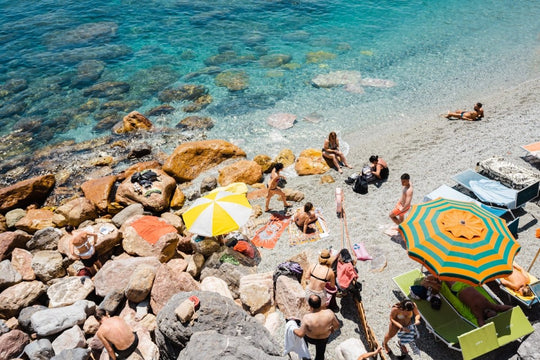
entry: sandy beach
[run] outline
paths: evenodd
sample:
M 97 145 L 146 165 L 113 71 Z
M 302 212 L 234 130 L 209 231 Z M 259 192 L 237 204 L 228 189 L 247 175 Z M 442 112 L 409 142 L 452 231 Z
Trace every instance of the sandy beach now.
M 344 169 L 342 176 L 332 169 L 330 173 L 337 182 L 330 184 L 319 184 L 319 176 L 296 177 L 289 179 L 288 186 L 306 193 L 305 201 L 310 201 L 317 207 L 322 208 L 330 231 L 330 236 L 315 242 L 290 247 L 286 232 L 272 250 L 260 249 L 263 258 L 258 271 L 272 271 L 277 264 L 288 259 L 291 255 L 306 251 L 315 262 L 318 250 L 327 247 L 340 248 L 342 226 L 335 214 L 334 192 L 336 187 L 344 188 L 345 195 L 344 206 L 347 214 L 348 226 L 352 243 L 363 241 L 371 254 L 383 253 L 387 260 L 387 267 L 381 272 L 371 271 L 370 262 L 359 262 L 358 268 L 363 285 L 363 300 L 369 323 L 372 327 L 378 340 L 382 341 L 388 327 L 390 307 L 400 299 L 399 291 L 391 277 L 421 266 L 409 258 L 403 246 L 393 241 L 381 230 L 393 224 L 387 215 L 399 197 L 401 186 L 399 178 L 402 173 L 409 173 L 414 187 L 413 204 L 422 202 L 424 196 L 443 184 L 456 185 L 451 177 L 459 172 L 470 168 L 474 169 L 477 162 L 492 156 L 500 156 L 522 167 L 534 169 L 534 165 L 524 160 L 526 153 L 520 146 L 536 141 L 540 138 L 540 79 L 534 79 L 515 87 L 481 98 L 486 114 L 485 119 L 475 122 L 459 120 L 448 120 L 435 113 L 424 116 L 422 121 L 415 119 L 401 120 L 392 124 L 376 127 L 343 137 L 351 147 L 348 158 L 354 169 Z M 351 173 L 358 172 L 372 154 L 377 154 L 389 162 L 390 178 L 378 188 L 373 185 L 369 185 L 369 193 L 365 195 L 356 194 L 344 181 Z M 522 248 L 515 260 L 528 268 L 538 248 L 538 242 L 534 234 L 540 215 L 538 203 L 528 202 L 520 219 L 518 240 Z M 333 359 L 335 346 L 350 337 L 363 337 L 351 300 L 345 297 L 338 317 L 343 323 L 342 329 L 332 337 L 327 350 L 328 359 Z M 417 342 L 422 352 L 421 359 L 459 359 L 462 355 L 446 348 L 443 343 L 434 341 L 434 337 L 421 325 L 421 338 Z M 486 355 L 481 359 L 508 359 L 515 355 L 518 344 L 514 343 L 506 346 L 495 354 Z M 538 313 L 527 312 L 532 323 L 539 321 Z M 395 354 L 399 352 L 395 338 L 389 343 Z M 271 204 L 276 209 L 281 209 L 281 203 L 274 197 Z M 531 272 L 538 275 L 540 264 L 536 262 Z M 472 98 L 471 104 L 478 100 Z

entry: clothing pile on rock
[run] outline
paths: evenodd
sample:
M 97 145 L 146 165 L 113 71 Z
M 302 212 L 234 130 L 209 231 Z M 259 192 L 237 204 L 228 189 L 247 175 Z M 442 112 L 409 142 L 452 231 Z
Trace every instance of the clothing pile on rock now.
M 160 189 L 151 189 L 155 181 L 160 181 L 158 175 L 153 171 L 148 169 L 140 172 L 135 172 L 131 177 L 131 183 L 133 183 L 134 189 L 137 193 L 142 194 L 142 189 L 149 189 L 145 194 L 146 197 L 150 196 L 153 193 L 161 193 Z

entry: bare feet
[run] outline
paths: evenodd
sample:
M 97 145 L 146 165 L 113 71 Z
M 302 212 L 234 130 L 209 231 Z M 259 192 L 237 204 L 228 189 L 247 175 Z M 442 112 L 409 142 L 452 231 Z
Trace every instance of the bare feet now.
M 268 208 L 264 210 L 266 211 L 264 212 L 269 212 L 272 210 Z
M 345 165 L 345 166 L 350 169 L 354 168 L 348 164 Z
M 391 349 L 389 348 L 387 343 L 383 343 L 383 347 L 385 351 L 386 354 L 388 354 L 392 353 Z
M 339 168 L 337 169 L 340 174 L 344 173 L 343 172 L 341 168 Z

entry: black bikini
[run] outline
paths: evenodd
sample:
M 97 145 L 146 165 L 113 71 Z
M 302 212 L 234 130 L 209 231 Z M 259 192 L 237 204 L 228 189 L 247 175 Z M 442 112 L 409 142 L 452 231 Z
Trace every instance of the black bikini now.
M 328 280 L 326 279 L 328 275 L 329 269 L 327 269 L 327 272 L 324 279 L 322 279 L 313 274 L 313 271 L 317 265 L 315 265 L 315 267 L 313 269 L 311 274 L 309 275 L 312 277 L 320 281 L 326 282 Z

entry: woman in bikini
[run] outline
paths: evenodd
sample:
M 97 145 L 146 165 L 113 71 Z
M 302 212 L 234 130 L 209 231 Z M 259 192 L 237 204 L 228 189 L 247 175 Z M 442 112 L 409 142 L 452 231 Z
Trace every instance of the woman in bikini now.
M 95 245 L 97 241 L 97 234 L 85 231 L 86 230 L 76 230 L 71 226 L 69 225 L 65 227 L 67 232 L 72 235 L 69 245 L 70 253 L 73 258 L 81 260 L 87 271 L 79 272 L 84 275 L 94 275 L 101 266 L 101 264 L 95 250 Z
M 298 227 L 300 229 L 306 234 L 315 232 L 314 224 L 318 218 L 313 208 L 313 204 L 311 202 L 307 202 L 304 206 L 304 211 L 300 213 L 300 211 L 296 213 L 293 219 L 295 223 Z
M 339 148 L 339 142 L 337 136 L 335 132 L 330 132 L 329 136 L 325 141 L 322 150 L 322 154 L 323 158 L 333 161 L 332 162 L 340 174 L 344 171 L 342 171 L 339 163 L 342 162 L 345 167 L 352 168 L 348 163 L 344 155 Z
M 285 180 L 284 176 L 280 175 L 280 171 L 284 168 L 282 163 L 276 163 L 274 166 L 270 175 L 270 179 L 268 185 L 268 192 L 266 198 L 265 210 L 266 212 L 270 211 L 269 204 L 272 196 L 277 195 L 282 199 L 285 208 L 288 208 L 292 206 L 286 201 L 286 196 L 284 192 L 278 187 L 278 182 L 280 178 Z
M 328 249 L 324 249 L 320 252 L 318 263 L 309 269 L 307 275 L 309 280 L 306 290 L 306 301 L 312 295 L 318 295 L 322 300 L 323 306 L 326 304 L 327 296 L 326 286 L 327 282 L 335 289 L 335 275 L 332 269 L 332 265 L 336 257 L 332 257 Z
M 400 302 L 393 305 L 390 315 L 390 323 L 388 332 L 385 335 L 383 343 L 383 347 L 388 354 L 390 352 L 387 342 L 399 332 L 397 331 L 402 331 L 409 332 L 408 326 L 410 325 L 414 317 L 414 325 L 420 325 L 420 314 L 415 303 L 408 299 L 405 299 Z M 406 353 L 407 349 L 400 345 L 402 352 Z

